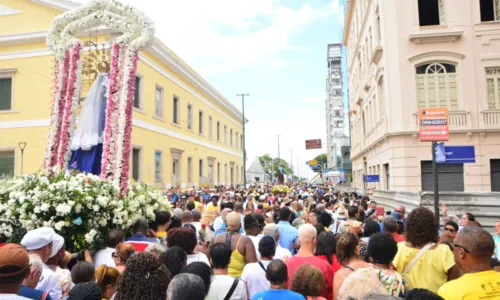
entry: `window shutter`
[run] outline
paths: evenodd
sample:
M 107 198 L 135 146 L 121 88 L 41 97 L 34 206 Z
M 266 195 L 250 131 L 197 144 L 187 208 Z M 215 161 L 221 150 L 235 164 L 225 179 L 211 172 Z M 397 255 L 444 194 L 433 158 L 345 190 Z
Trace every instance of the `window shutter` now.
M 140 149 L 133 149 L 132 154 L 132 177 L 135 181 L 139 181 L 139 177 L 140 157 Z
M 425 79 L 424 75 L 417 75 L 417 97 L 418 107 L 421 108 L 425 108 L 426 106 L 425 84 Z
M 1 78 L 0 81 L 0 111 L 7 111 L 12 109 L 12 78 Z
M 494 192 L 500 192 L 500 159 L 491 159 L 490 162 L 490 169 L 491 187 L 491 191 Z
M 14 151 L 4 151 L 0 152 L 0 177 L 3 176 L 14 176 L 15 164 L 15 155 Z
M 438 171 L 438 183 L 440 191 L 457 191 L 464 192 L 464 187 L 463 164 L 438 164 L 437 173 Z M 422 191 L 433 191 L 434 185 L 432 173 L 432 161 L 421 161 L 421 175 Z
M 449 105 L 450 110 L 458 110 L 459 108 L 458 98 L 457 81 L 457 77 L 458 76 L 449 74 L 448 77 L 449 85 L 448 89 L 449 91 L 449 95 L 450 107 Z
M 134 98 L 134 107 L 136 108 L 140 108 L 140 92 L 141 78 L 137 76 L 136 77 L 135 87 Z

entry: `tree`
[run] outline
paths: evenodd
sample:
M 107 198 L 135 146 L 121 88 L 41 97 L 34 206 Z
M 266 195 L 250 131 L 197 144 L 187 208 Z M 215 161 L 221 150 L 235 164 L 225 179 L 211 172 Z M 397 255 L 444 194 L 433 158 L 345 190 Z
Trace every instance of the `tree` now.
M 321 154 L 317 156 L 313 159 L 317 161 L 318 165 L 322 166 L 322 167 L 327 165 L 329 163 L 327 163 L 328 161 L 327 154 Z
M 266 174 L 276 176 L 277 173 L 280 167 L 281 167 L 285 169 L 285 175 L 292 175 L 293 171 L 285 160 L 276 158 L 272 158 L 269 154 L 265 154 L 262 156 L 258 157 L 261 164 Z

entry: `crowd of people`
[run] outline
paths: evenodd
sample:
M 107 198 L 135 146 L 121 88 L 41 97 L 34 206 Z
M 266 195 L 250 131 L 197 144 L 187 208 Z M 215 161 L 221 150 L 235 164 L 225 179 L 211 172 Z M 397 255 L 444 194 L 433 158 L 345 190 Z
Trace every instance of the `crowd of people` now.
M 305 299 L 309 300 L 416 299 L 500 299 L 500 220 L 496 223 L 493 235 L 484 229 L 471 213 L 465 212 L 461 219 L 447 212 L 446 205 L 442 206 L 443 220 L 423 206 L 408 213 L 402 204 L 387 213 L 367 196 L 342 193 L 328 186 L 296 184 L 286 193 L 272 193 L 273 185 L 190 190 L 183 192 L 171 188 L 166 194 L 173 206 L 173 211 L 157 211 L 155 221 L 139 220 L 126 232 L 115 228 L 108 233 L 106 247 L 95 252 L 86 250 L 82 255 L 67 253 L 65 240 L 51 228 L 44 227 L 27 232 L 19 244 L 5 244 L 0 247 L 0 299 L 139 300 L 254 300 Z

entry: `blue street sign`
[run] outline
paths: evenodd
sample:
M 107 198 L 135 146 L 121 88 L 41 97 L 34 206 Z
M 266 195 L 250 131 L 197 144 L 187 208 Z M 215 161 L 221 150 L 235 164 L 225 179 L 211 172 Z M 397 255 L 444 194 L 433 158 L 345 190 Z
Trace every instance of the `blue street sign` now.
M 372 182 L 370 183 L 380 182 L 380 178 L 379 175 L 366 175 L 365 178 L 365 182 L 369 183 Z
M 458 163 L 475 163 L 475 150 L 474 146 L 446 146 L 442 143 L 437 145 L 436 152 L 436 163 L 445 163 L 449 164 Z M 445 159 L 443 160 L 442 153 L 444 152 Z
M 306 165 L 309 165 L 309 161 L 306 161 Z

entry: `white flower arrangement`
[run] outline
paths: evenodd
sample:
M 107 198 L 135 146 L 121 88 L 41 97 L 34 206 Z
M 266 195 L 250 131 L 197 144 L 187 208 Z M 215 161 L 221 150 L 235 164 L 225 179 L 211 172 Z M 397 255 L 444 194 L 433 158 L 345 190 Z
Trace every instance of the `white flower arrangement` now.
M 132 225 L 140 218 L 154 220 L 155 216 L 154 211 L 161 210 L 170 210 L 170 203 L 161 190 L 157 190 L 139 183 L 132 184 L 129 189 L 131 197 L 121 197 L 120 191 L 110 184 L 93 175 L 78 174 L 74 176 L 67 173 L 62 173 L 57 176 L 48 177 L 43 174 L 30 175 L 9 179 L 0 179 L 0 242 L 19 242 L 26 231 L 44 226 L 52 227 L 64 237 L 70 250 L 94 249 L 102 246 L 108 231 L 114 228 L 121 228 L 125 230 Z

